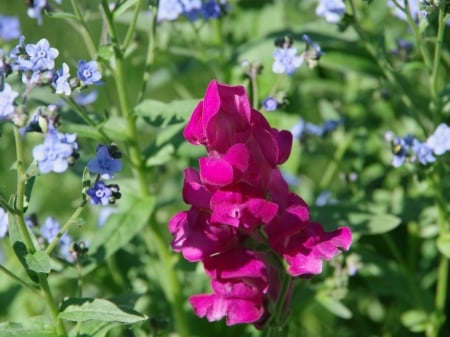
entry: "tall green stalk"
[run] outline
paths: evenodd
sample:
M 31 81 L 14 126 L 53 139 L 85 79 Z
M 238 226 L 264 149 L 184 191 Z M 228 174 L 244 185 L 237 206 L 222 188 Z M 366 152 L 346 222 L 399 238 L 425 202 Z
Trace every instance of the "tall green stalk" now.
M 112 14 L 109 9 L 107 0 L 102 0 L 102 8 L 114 50 L 114 59 L 112 69 L 116 85 L 117 95 L 119 103 L 120 114 L 126 121 L 128 133 L 128 138 L 126 142 L 126 146 L 131 163 L 133 175 L 139 184 L 140 194 L 143 197 L 150 196 L 149 187 L 151 183 L 149 180 L 139 146 L 138 139 L 138 133 L 136 124 L 137 118 L 133 113 L 126 87 L 126 75 L 124 69 L 124 51 L 123 46 L 120 42 L 115 27 Z M 165 245 L 163 235 L 154 227 L 150 227 L 153 242 L 158 246 L 158 254 L 164 268 L 163 271 L 166 275 L 165 279 L 169 280 L 170 284 L 170 293 L 166 295 L 171 304 L 178 335 L 182 337 L 189 337 L 188 326 L 183 308 L 183 300 L 181 296 L 181 287 L 176 272 L 169 263 L 171 252 L 167 243 Z M 153 47 L 149 45 L 149 60 L 151 61 L 153 57 Z M 154 43 L 154 35 L 153 38 L 149 43 Z M 131 23 L 136 24 L 137 18 Z M 142 100 L 142 97 L 137 98 Z
M 34 254 L 39 248 L 35 247 L 30 233 L 24 220 L 25 206 L 24 202 L 25 200 L 25 190 L 26 178 L 24 163 L 23 146 L 21 137 L 18 128 L 14 126 L 13 128 L 16 148 L 16 157 L 17 165 L 16 169 L 17 175 L 17 180 L 15 206 L 15 216 L 20 232 L 25 244 L 28 254 Z M 58 318 L 58 310 L 57 305 L 48 283 L 48 275 L 41 273 L 37 273 L 39 286 L 40 286 L 42 296 L 44 297 L 46 304 L 56 324 L 58 334 L 65 336 L 67 336 L 67 332 L 61 319 Z

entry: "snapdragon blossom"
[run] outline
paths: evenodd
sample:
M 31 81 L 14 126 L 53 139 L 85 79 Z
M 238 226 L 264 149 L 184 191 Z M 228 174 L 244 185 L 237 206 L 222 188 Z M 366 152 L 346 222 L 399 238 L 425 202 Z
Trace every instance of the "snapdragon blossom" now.
M 268 303 L 279 301 L 281 273 L 287 272 L 291 277 L 308 277 L 322 272 L 322 261 L 331 259 L 342 250 L 348 250 L 351 243 L 351 230 L 345 226 L 332 232 L 324 232 L 320 224 L 310 220 L 308 205 L 297 195 L 290 192 L 278 166 L 287 160 L 292 146 L 292 135 L 289 131 L 273 129 L 262 114 L 251 107 L 245 89 L 240 86 L 230 86 L 212 81 L 207 88 L 204 99 L 198 103 L 184 131 L 184 136 L 191 144 L 204 146 L 209 154 L 199 159 L 199 169 L 186 168 L 183 189 L 183 199 L 191 208 L 174 215 L 169 222 L 169 230 L 173 238 L 171 245 L 174 250 L 183 254 L 184 258 L 191 262 L 202 262 L 211 281 L 212 293 L 191 296 L 190 301 L 196 314 L 211 321 L 226 319 L 226 324 L 251 323 L 261 329 L 271 314 Z M 283 259 L 287 269 L 271 263 L 275 259 L 269 254 L 277 254 L 279 259 Z M 283 302 L 286 306 L 291 298 L 288 290 Z M 248 248 L 269 245 L 265 251 Z

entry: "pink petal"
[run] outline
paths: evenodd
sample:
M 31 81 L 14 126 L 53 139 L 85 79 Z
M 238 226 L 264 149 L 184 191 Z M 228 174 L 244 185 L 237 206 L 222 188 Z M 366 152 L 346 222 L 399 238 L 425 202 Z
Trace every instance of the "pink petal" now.
M 290 239 L 289 245 L 283 255 L 288 263 L 288 272 L 294 276 L 309 276 L 321 273 L 322 269 L 322 259 L 329 260 L 340 253 L 340 249 L 344 250 L 348 250 L 351 244 L 352 239 L 351 230 L 347 227 L 342 227 L 332 232 L 323 232 L 322 226 L 317 223 L 311 223 L 301 232 Z
M 225 186 L 231 184 L 234 180 L 234 171 L 232 165 L 228 162 L 220 158 L 206 157 L 199 158 L 200 173 L 202 181 L 206 184 L 213 186 Z
M 201 181 L 198 172 L 192 168 L 187 168 L 184 172 L 185 177 L 184 181 L 183 190 L 183 198 L 186 203 L 198 208 L 203 209 L 208 209 L 211 196 L 211 192 L 207 189 Z
M 264 312 L 264 309 L 261 303 L 255 303 L 254 301 L 242 299 L 230 299 L 215 295 L 200 294 L 192 296 L 189 299 L 190 304 L 192 305 L 197 316 L 201 317 L 205 317 L 210 321 L 217 321 L 225 317 L 226 317 L 226 324 L 230 326 L 231 325 L 257 322 L 256 321 L 261 318 Z

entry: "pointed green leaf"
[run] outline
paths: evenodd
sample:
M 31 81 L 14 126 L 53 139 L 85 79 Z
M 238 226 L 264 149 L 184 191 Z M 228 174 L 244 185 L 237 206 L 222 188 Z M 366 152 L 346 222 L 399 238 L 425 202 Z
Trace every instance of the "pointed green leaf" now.
M 166 103 L 155 100 L 148 99 L 143 101 L 135 107 L 134 111 L 136 115 L 144 118 L 151 125 L 164 127 L 174 122 L 187 121 L 192 112 L 199 101 L 198 99 L 175 100 L 169 103 Z
M 352 230 L 362 233 L 367 234 L 379 234 L 386 233 L 396 228 L 401 223 L 401 219 L 399 217 L 389 214 L 378 214 L 362 213 L 358 214 L 349 214 L 350 224 L 357 224 L 356 226 L 352 226 Z
M 38 273 L 50 273 L 51 267 L 50 257 L 43 251 L 38 251 L 33 254 L 28 254 L 24 257 L 30 270 L 32 270 Z
M 124 323 L 128 324 L 140 322 L 146 320 L 147 316 L 141 314 L 133 310 L 133 309 L 118 305 L 110 301 L 104 299 L 86 298 L 68 298 L 62 303 L 59 318 L 72 321 L 82 322 L 92 320 Z
M 102 124 L 102 129 L 110 139 L 113 139 L 118 141 L 121 140 L 125 140 L 129 137 L 129 133 L 125 119 L 120 117 L 109 117 L 109 118 L 106 123 Z
M 341 302 L 325 294 L 320 294 L 317 298 L 320 304 L 326 308 L 329 311 L 335 315 L 341 318 L 346 319 L 350 319 L 352 316 L 352 312 Z
M 13 322 L 6 322 L 0 323 L 0 336 L 5 337 L 53 337 L 57 336 L 56 330 L 54 326 L 48 322 L 46 318 L 42 317 L 34 317 L 24 322 L 19 323 Z
M 23 239 L 15 216 L 9 213 L 8 220 L 9 221 L 8 228 L 9 237 L 11 246 L 13 249 L 18 259 L 21 263 L 32 281 L 38 283 L 38 277 L 35 271 L 30 269 L 27 261 L 25 257 L 29 254 Z M 29 231 L 33 239 L 34 235 Z

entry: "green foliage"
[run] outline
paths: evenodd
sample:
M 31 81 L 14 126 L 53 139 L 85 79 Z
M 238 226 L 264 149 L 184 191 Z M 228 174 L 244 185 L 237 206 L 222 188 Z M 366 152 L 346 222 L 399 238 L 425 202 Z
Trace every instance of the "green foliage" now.
M 187 208 L 182 199 L 183 169 L 198 166 L 198 157 L 206 154 L 205 149 L 187 144 L 181 133 L 211 79 L 246 87 L 255 109 L 262 110 L 262 100 L 270 95 L 280 100 L 277 111 L 263 112 L 273 128 L 292 130 L 300 119 L 319 126 L 331 119 L 340 121 L 336 129 L 321 136 L 310 135 L 294 140 L 290 158 L 282 167 L 283 173 L 293 178 L 289 188 L 303 197 L 310 206 L 311 219 L 322 223 L 327 232 L 348 225 L 354 234 L 351 250 L 330 261 L 324 261 L 322 274 L 309 279 L 294 279 L 289 317 L 281 334 L 288 337 L 358 337 L 363 336 L 404 337 L 414 336 L 446 337 L 450 330 L 448 280 L 450 252 L 449 194 L 450 188 L 450 152 L 437 156 L 434 163 L 422 165 L 411 157 L 399 168 L 392 167 L 393 153 L 389 133 L 403 137 L 410 134 L 424 143 L 440 123 L 450 124 L 450 33 L 448 0 L 425 6 L 428 16 L 403 21 L 395 17 L 385 1 L 345 1 L 346 13 L 338 24 L 329 23 L 315 14 L 317 0 L 230 1 L 229 13 L 219 19 L 190 22 L 187 18 L 158 22 L 154 20 L 156 1 L 130 0 L 66 0 L 60 5 L 51 0 L 41 26 L 28 16 L 25 1 L 1 1 L 0 14 L 18 16 L 28 44 L 45 38 L 60 52 L 55 67 L 67 62 L 74 77 L 78 60 L 97 60 L 104 84 L 74 89 L 73 96 L 56 95 L 49 86 L 38 86 L 24 99 L 14 101 L 24 118 L 31 118 L 38 108 L 58 103 L 58 128 L 65 133 L 77 133 L 79 157 L 65 174 L 40 174 L 31 150 L 44 139 L 40 133 L 20 134 L 12 122 L 0 121 L 0 206 L 8 212 L 8 238 L 0 238 L 0 337 L 129 337 L 160 336 L 200 337 L 273 336 L 250 325 L 227 326 L 224 322 L 209 322 L 196 316 L 188 302 L 189 296 L 212 291 L 201 264 L 188 263 L 171 250 L 167 222 L 176 213 Z M 121 197 L 109 206 L 91 205 L 87 191 L 101 177 L 90 173 L 86 166 L 100 144 L 119 146 L 124 168 L 110 181 L 120 186 Z M 325 51 L 319 60 L 306 61 L 291 77 L 272 73 L 274 39 L 290 35 L 299 54 L 306 50 L 302 35 L 307 34 Z M 39 232 L 47 216 L 55 217 L 62 226 L 53 247 Z M 5 76 L 0 59 L 1 78 L 22 94 L 26 89 L 19 76 Z M 86 106 L 75 103 L 75 95 L 98 90 L 98 99 Z M 0 39 L 1 58 L 18 43 Z M 63 257 L 60 240 L 64 233 L 74 239 Z M 245 64 L 258 65 L 258 75 L 250 75 Z M 412 44 L 412 50 L 399 48 L 401 38 Z M 327 191 L 331 197 L 323 204 L 315 201 Z M 112 211 L 105 221 L 99 221 L 105 209 Z M 31 219 L 35 226 L 29 227 L 24 221 Z

